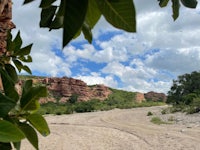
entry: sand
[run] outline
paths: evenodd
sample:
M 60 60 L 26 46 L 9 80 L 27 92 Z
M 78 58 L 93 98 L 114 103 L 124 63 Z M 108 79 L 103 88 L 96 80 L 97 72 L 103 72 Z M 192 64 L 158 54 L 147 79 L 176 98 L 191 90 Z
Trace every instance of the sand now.
M 88 113 L 82 113 L 76 114 L 55 116 L 51 115 L 45 116 L 51 130 L 51 134 L 47 137 L 39 136 L 39 146 L 40 150 L 200 150 L 200 114 L 197 114 L 188 116 L 181 113 L 173 114 L 161 115 L 161 111 L 165 106 L 160 106 L 158 107 L 138 108 L 120 110 L 122 109 L 116 109 L 108 111 L 103 111 Z M 172 121 L 172 124 L 167 124 L 157 125 L 150 122 L 151 118 L 157 116 L 158 116 L 164 120 L 168 121 L 169 117 Z M 23 140 L 21 150 L 34 150 L 31 144 L 25 140 Z M 147 114 L 150 111 L 155 115 L 151 116 L 147 116 Z

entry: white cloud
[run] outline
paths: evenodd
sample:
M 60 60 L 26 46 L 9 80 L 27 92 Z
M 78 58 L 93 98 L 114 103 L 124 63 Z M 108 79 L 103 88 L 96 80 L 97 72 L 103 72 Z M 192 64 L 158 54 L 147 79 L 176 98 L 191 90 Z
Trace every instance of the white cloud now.
M 180 17 L 174 22 L 171 16 L 172 15 L 171 4 L 170 2 L 167 8 L 159 8 L 157 0 L 134 0 L 137 12 L 137 33 L 128 33 L 122 32 L 108 24 L 103 17 L 100 20 L 97 25 L 93 30 L 95 43 L 99 47 L 84 43 L 82 34 L 76 41 L 81 43 L 77 47 L 70 45 L 63 50 L 63 57 L 61 57 L 51 50 L 56 47 L 56 49 L 61 49 L 61 30 L 50 32 L 46 29 L 40 29 L 39 25 L 40 9 L 38 9 L 38 1 L 33 2 L 30 4 L 22 6 L 23 0 L 13 0 L 13 22 L 17 25 L 17 29 L 21 29 L 21 34 L 25 45 L 33 42 L 34 44 L 32 52 L 33 63 L 29 65 L 32 70 L 54 76 L 63 75 L 76 77 L 90 84 L 104 83 L 105 84 L 112 87 L 119 87 L 128 90 L 147 92 L 152 90 L 160 92 L 167 92 L 171 85 L 172 79 L 177 76 L 184 73 L 188 73 L 195 70 L 199 71 L 200 65 L 200 46 L 199 42 L 200 28 L 199 24 L 200 20 L 200 6 L 198 5 L 197 9 L 187 9 L 181 6 L 180 13 Z M 81 71 L 75 74 L 72 72 L 72 68 L 81 62 L 78 60 L 84 60 L 91 63 L 107 64 L 100 70 L 87 75 L 90 70 L 88 66 L 81 65 Z M 120 34 L 114 34 L 110 39 L 106 40 L 98 39 L 107 32 L 115 32 Z M 157 49 L 159 50 L 155 52 L 151 50 Z M 119 78 L 120 82 L 114 78 Z M 12 31 L 16 34 L 17 30 Z
M 125 66 L 121 64 L 116 62 L 111 62 L 113 63 L 110 63 L 104 68 L 102 70 L 103 73 L 115 75 L 116 76 L 122 81 L 123 85 L 121 88 L 128 90 L 144 92 L 153 91 L 151 90 L 158 92 L 166 92 L 166 90 L 168 90 L 171 83 L 172 82 L 166 81 L 168 82 L 160 80 L 160 76 L 162 76 L 162 74 L 160 74 L 155 70 L 151 68 L 146 68 L 144 64 L 142 66 L 141 64 L 136 68 L 135 69 L 129 66 Z M 158 86 L 160 85 L 161 87 Z
M 160 69 L 164 69 L 169 71 L 176 75 L 182 74 L 190 72 L 197 70 L 197 72 L 200 68 L 200 47 L 198 48 L 192 49 L 192 46 L 191 49 L 186 48 L 178 49 L 167 49 L 163 50 L 156 54 L 151 56 L 145 61 L 146 65 L 146 66 L 155 68 L 159 70 Z
M 16 34 L 20 29 L 21 34 L 24 44 L 23 43 L 24 46 L 31 43 L 34 43 L 32 49 L 31 55 L 33 59 L 33 63 L 27 64 L 31 68 L 33 72 L 35 71 L 48 75 L 54 76 L 58 76 L 61 74 L 69 76 L 71 75 L 70 66 L 69 64 L 68 64 L 54 53 L 51 50 L 54 43 L 55 45 L 57 41 L 61 41 L 60 38 L 61 40 L 60 33 L 62 32 L 58 31 L 48 32 L 48 30 L 39 28 L 39 24 L 40 10 L 38 7 L 39 3 L 37 2 L 33 2 L 29 4 L 22 6 L 23 1 L 18 0 L 14 0 L 13 3 L 13 21 L 16 25 L 17 29 L 13 30 L 13 34 Z
M 110 76 L 102 77 L 100 74 L 92 72 L 91 74 L 86 76 L 82 76 L 80 75 L 75 77 L 75 78 L 82 80 L 88 84 L 88 85 L 103 84 L 110 87 L 117 88 L 118 88 L 118 84 L 117 81 L 114 80 L 112 76 Z
M 127 61 L 128 59 L 128 58 L 127 54 L 126 49 L 122 50 L 118 49 L 114 49 L 116 48 L 112 46 L 111 45 L 106 47 L 107 48 L 102 48 L 102 50 L 96 50 L 94 46 L 87 44 L 86 44 L 82 46 L 84 48 L 80 49 L 77 49 L 73 46 L 69 46 L 64 49 L 64 53 L 65 55 L 68 59 L 68 61 L 72 61 L 70 62 L 76 61 L 80 58 L 99 63 L 107 63 L 115 60 L 118 61 Z

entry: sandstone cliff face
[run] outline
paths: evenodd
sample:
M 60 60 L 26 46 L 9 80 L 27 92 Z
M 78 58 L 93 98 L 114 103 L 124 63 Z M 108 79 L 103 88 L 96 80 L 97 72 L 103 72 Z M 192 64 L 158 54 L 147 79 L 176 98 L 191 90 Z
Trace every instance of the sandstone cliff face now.
M 162 101 L 165 102 L 167 98 L 167 96 L 163 93 L 158 93 L 151 91 L 152 92 L 145 93 L 144 96 L 146 100 L 158 101 Z
M 73 94 L 77 94 L 78 96 L 78 101 L 87 101 L 93 99 L 105 100 L 111 93 L 111 92 L 108 87 L 107 87 L 103 85 L 97 85 L 89 87 L 86 83 L 80 80 L 71 78 L 63 77 L 61 78 L 46 78 L 41 80 L 40 82 L 43 84 L 47 85 L 48 90 L 54 94 L 60 96 L 58 97 L 62 97 L 60 101 L 61 102 L 66 102 Z M 43 98 L 43 101 L 40 102 L 44 103 L 45 102 Z M 48 99 L 47 100 L 48 102 Z
M 34 84 L 42 84 L 46 85 L 48 90 L 53 96 L 53 97 L 49 96 L 51 97 L 45 98 L 41 98 L 39 103 L 56 102 L 64 103 L 69 100 L 70 97 L 74 94 L 78 95 L 78 101 L 87 101 L 93 99 L 98 99 L 103 101 L 103 100 L 107 99 L 110 94 L 112 93 L 110 89 L 107 87 L 103 85 L 97 85 L 89 86 L 84 82 L 80 80 L 77 79 L 64 77 L 60 78 L 53 77 L 51 78 L 40 78 L 32 79 Z M 147 100 L 158 101 L 166 101 L 167 97 L 164 93 L 158 93 L 151 91 L 152 92 L 144 93 L 136 92 L 136 97 L 133 99 L 137 102 L 140 103 Z M 19 94 L 22 92 L 21 87 L 23 83 L 22 79 L 21 81 L 20 81 L 16 84 L 16 88 Z M 0 90 L 2 90 L 2 83 L 0 79 Z M 58 99 L 54 98 L 53 98 L 54 97 L 58 97 Z
M 135 99 L 136 101 L 136 102 L 140 103 L 147 100 L 145 99 L 144 94 L 144 93 L 137 92 L 136 95 Z

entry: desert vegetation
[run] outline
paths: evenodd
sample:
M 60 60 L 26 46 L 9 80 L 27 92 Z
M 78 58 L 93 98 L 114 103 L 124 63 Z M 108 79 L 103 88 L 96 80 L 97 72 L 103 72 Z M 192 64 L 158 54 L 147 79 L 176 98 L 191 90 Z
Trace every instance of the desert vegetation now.
M 171 106 L 173 107 L 167 108 L 167 110 L 163 110 L 162 113 L 171 112 L 175 112 L 180 111 L 185 112 L 190 114 L 200 112 L 200 72 L 194 71 L 194 72 L 178 76 L 178 79 L 173 81 L 173 84 L 169 92 L 168 93 L 167 103 L 173 105 Z
M 70 99 L 65 103 L 59 103 L 59 99 L 57 103 L 49 102 L 45 104 L 42 104 L 38 112 L 41 114 L 55 114 L 59 115 L 64 114 L 70 114 L 76 112 L 80 113 L 85 112 L 101 111 L 110 110 L 115 108 L 124 109 L 139 107 L 143 107 L 158 106 L 167 104 L 163 102 L 145 101 L 140 103 L 136 102 L 134 98 L 136 93 L 134 92 L 130 92 L 121 90 L 113 89 L 109 89 L 113 91 L 112 92 L 107 99 L 103 101 L 96 99 L 94 99 L 87 101 L 78 102 L 77 100 L 78 96 L 76 95 L 72 95 Z

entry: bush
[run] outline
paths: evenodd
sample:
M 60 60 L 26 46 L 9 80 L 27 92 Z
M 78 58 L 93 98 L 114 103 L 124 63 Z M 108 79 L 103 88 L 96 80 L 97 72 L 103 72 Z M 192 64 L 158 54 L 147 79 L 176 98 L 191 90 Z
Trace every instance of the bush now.
M 78 101 L 78 97 L 80 97 L 76 94 L 72 94 L 68 101 L 70 104 L 74 104 Z
M 106 110 L 110 110 L 116 108 L 122 109 L 126 109 L 138 107 L 144 107 L 157 106 L 165 104 L 166 103 L 160 102 L 148 102 L 136 103 L 134 100 L 135 94 L 136 93 L 119 90 L 112 89 L 113 93 L 109 96 L 109 98 L 103 101 L 97 100 L 98 99 L 93 99 L 89 101 L 83 102 L 77 102 L 77 95 L 73 94 L 68 102 L 64 103 L 56 103 L 50 102 L 46 104 L 43 104 L 39 111 L 40 114 L 55 114 L 59 115 L 64 114 L 70 114 L 74 112 L 91 112 L 97 110 L 105 111 Z
M 94 104 L 93 106 L 92 102 L 88 102 L 90 101 L 86 102 L 81 102 L 77 103 L 77 106 L 76 104 L 74 109 L 75 111 L 80 113 L 85 112 L 91 112 L 95 110 L 94 108 Z
M 152 116 L 154 114 L 152 112 L 148 112 L 147 115 L 148 116 Z
M 152 123 L 160 125 L 161 124 L 168 124 L 168 123 L 161 120 L 161 118 L 157 117 L 153 117 L 151 120 Z

